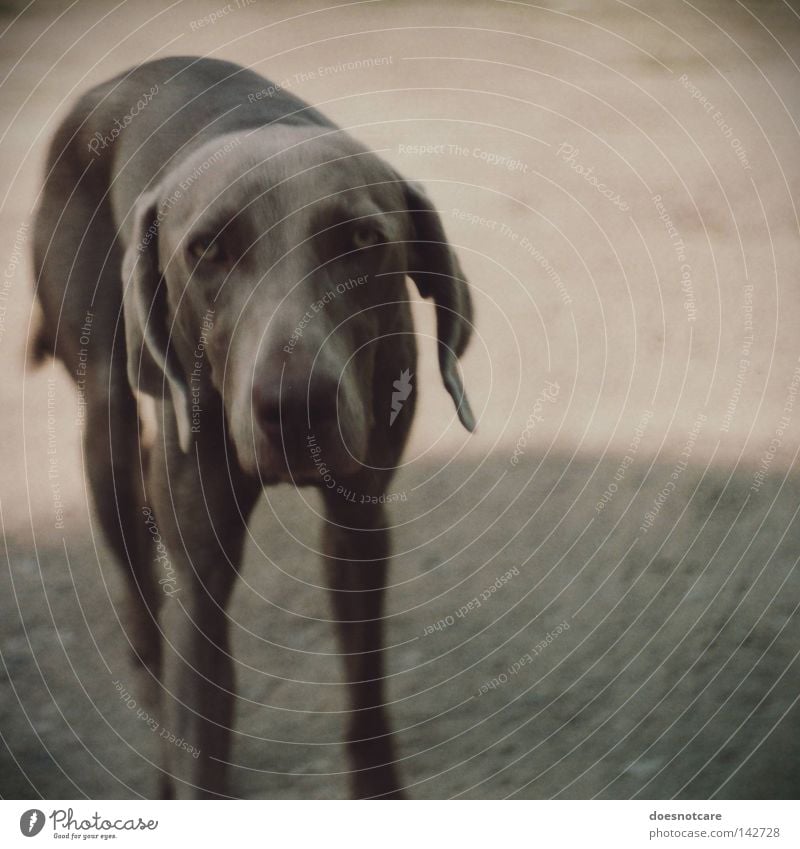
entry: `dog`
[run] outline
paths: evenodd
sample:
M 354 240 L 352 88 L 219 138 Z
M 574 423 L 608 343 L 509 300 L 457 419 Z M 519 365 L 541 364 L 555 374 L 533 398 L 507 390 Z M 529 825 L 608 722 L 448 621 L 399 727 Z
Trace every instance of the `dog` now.
M 174 56 L 135 67 L 82 95 L 54 134 L 35 218 L 34 267 L 42 319 L 33 350 L 60 359 L 74 379 L 81 360 L 85 467 L 100 525 L 125 570 L 130 598 L 128 636 L 135 661 L 161 701 L 167 640 L 175 682 L 168 705 L 171 727 L 189 747 L 164 746 L 160 793 L 165 798 L 227 797 L 235 679 L 225 611 L 238 571 L 248 517 L 264 486 L 282 482 L 321 488 L 325 511 L 323 550 L 350 697 L 346 738 L 354 797 L 402 797 L 384 697 L 381 617 L 389 544 L 384 497 L 413 422 L 416 395 L 408 390 L 417 355 L 406 277 L 435 305 L 440 374 L 462 424 L 471 432 L 475 423 L 457 366 L 472 333 L 470 290 L 436 212 L 424 192 L 308 104 L 251 70 L 226 61 Z M 172 631 L 163 634 L 157 617 L 165 594 L 158 584 L 152 531 L 155 526 L 182 589 Z M 141 438 L 144 402 L 152 404 L 157 431 L 148 439 Z M 341 495 L 340 487 L 362 494 L 357 503 Z

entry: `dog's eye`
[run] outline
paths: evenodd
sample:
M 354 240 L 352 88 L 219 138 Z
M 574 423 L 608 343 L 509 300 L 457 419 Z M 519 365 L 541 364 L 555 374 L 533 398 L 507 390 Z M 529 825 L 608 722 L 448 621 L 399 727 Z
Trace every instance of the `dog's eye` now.
M 223 258 L 223 251 L 219 240 L 215 240 L 211 237 L 203 237 L 196 238 L 189 243 L 188 250 L 189 255 L 195 260 L 201 260 L 211 262 L 220 262 Z
M 352 232 L 352 242 L 357 249 L 371 247 L 378 244 L 384 240 L 382 232 L 376 227 L 370 224 L 358 224 Z

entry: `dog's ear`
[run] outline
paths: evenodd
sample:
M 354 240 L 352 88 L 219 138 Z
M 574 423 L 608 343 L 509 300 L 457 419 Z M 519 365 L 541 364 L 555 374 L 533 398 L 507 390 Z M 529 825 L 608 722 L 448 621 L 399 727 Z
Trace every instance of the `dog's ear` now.
M 153 190 L 141 195 L 134 211 L 134 223 L 130 241 L 123 259 L 124 317 L 126 339 L 128 379 L 133 389 L 160 399 L 164 396 L 166 382 L 173 403 L 181 449 L 187 453 L 191 444 L 191 416 L 188 386 L 170 337 L 172 323 L 167 302 L 166 283 L 160 271 L 158 257 L 159 191 Z
M 412 228 L 407 254 L 407 273 L 414 281 L 422 297 L 433 299 L 436 309 L 439 369 L 445 386 L 452 398 L 463 426 L 469 431 L 474 431 L 476 424 L 458 370 L 458 359 L 466 348 L 472 329 L 472 305 L 467 282 L 455 254 L 447 241 L 439 215 L 419 185 L 405 182 L 406 202 Z

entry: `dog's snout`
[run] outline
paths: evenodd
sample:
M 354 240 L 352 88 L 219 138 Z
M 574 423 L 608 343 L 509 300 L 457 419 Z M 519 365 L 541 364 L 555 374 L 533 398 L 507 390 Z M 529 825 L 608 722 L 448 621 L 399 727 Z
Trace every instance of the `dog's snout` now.
M 283 380 L 279 378 L 274 380 L 268 379 L 256 383 L 253 388 L 253 406 L 255 415 L 261 426 L 267 433 L 291 430 L 326 427 L 335 421 L 337 406 L 337 381 L 325 378 Z

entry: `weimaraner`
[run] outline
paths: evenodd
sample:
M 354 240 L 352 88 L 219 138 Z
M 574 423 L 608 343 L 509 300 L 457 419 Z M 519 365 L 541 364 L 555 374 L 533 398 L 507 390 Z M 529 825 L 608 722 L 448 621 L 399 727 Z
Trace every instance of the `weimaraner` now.
M 196 57 L 172 57 L 140 65 L 85 93 L 60 125 L 53 139 L 35 224 L 34 263 L 43 320 L 33 346 L 37 356 L 56 355 L 78 383 L 85 406 L 85 467 L 102 528 L 129 577 L 131 604 L 129 638 L 135 658 L 161 698 L 162 725 L 174 736 L 164 747 L 160 793 L 167 797 L 226 797 L 235 687 L 226 608 L 239 568 L 247 520 L 263 486 L 283 482 L 321 488 L 325 509 L 324 552 L 351 701 L 346 735 L 355 797 L 402 796 L 383 696 L 382 599 L 389 548 L 384 495 L 407 439 L 415 404 L 416 347 L 405 276 L 436 306 L 440 374 L 466 429 L 475 427 L 456 364 L 470 339 L 472 312 L 467 283 L 430 202 L 422 192 L 312 107 L 252 71 L 228 62 Z M 149 395 L 159 430 L 149 442 L 141 438 L 142 404 Z M 166 593 L 177 605 L 161 629 L 157 614 Z M 165 586 L 157 557 L 175 569 L 175 585 Z M 168 699 L 161 685 L 167 666 L 174 682 Z M 167 664 L 162 642 L 174 648 Z M 154 527 L 164 545 L 154 548 Z

